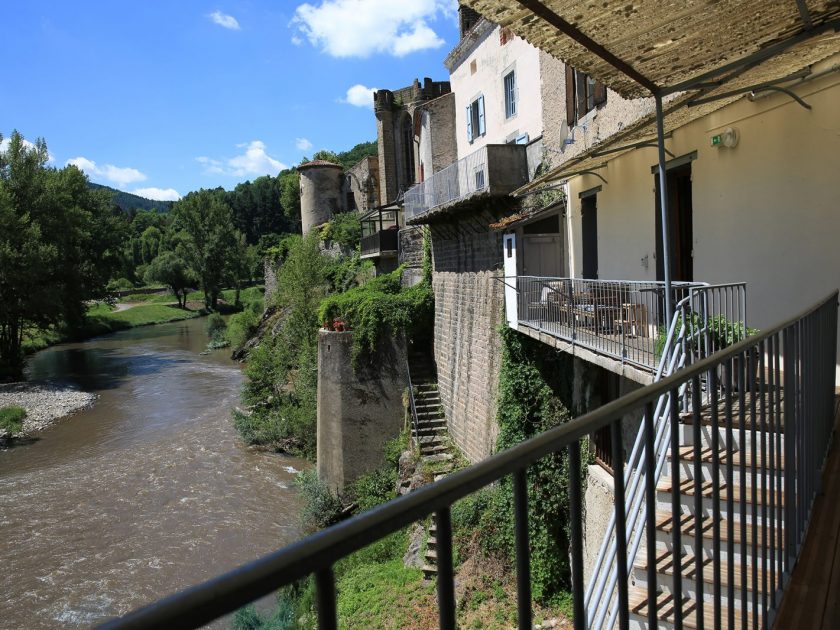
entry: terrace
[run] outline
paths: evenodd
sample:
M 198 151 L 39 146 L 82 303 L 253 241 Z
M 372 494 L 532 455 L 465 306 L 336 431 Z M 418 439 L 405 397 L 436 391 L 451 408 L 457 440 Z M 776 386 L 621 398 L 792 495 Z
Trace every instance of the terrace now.
M 504 197 L 528 181 L 526 146 L 513 144 L 495 145 L 490 144 L 483 147 L 434 174 L 408 190 L 404 197 L 406 220 L 408 224 L 421 223 L 445 213 L 489 197 Z

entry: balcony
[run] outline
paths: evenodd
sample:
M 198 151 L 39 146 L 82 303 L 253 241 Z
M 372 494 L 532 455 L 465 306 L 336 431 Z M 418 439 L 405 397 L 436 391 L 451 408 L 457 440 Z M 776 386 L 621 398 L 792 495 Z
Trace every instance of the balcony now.
M 510 325 L 522 333 L 561 349 L 566 350 L 612 371 L 618 371 L 638 382 L 651 382 L 660 363 L 664 338 L 668 330 L 664 306 L 665 284 L 660 282 L 617 281 L 532 276 L 505 277 L 507 318 Z M 682 304 L 696 321 L 711 321 L 716 325 L 703 340 L 707 351 L 717 350 L 745 333 L 746 287 L 740 283 L 710 287 L 704 283 L 673 283 L 672 298 L 675 305 Z
M 361 258 L 369 258 L 385 256 L 393 256 L 397 255 L 398 249 L 398 230 L 395 228 L 382 230 L 361 238 Z
M 399 243 L 398 235 L 399 225 L 398 209 L 392 207 L 386 209 L 378 208 L 361 217 L 362 234 L 361 239 L 361 258 L 365 259 L 372 258 L 393 258 L 398 255 Z
M 472 201 L 487 197 L 505 196 L 529 181 L 525 145 L 505 144 L 501 145 L 487 145 L 436 173 L 406 192 L 404 198 L 406 221 L 410 223 L 422 223 L 427 219 Z

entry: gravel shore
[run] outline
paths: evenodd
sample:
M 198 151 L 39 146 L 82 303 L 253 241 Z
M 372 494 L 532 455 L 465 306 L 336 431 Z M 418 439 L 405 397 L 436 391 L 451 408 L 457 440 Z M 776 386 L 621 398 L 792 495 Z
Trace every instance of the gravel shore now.
M 0 385 L 0 407 L 13 406 L 23 407 L 27 412 L 27 416 L 24 421 L 22 434 L 30 434 L 44 429 L 60 418 L 70 415 L 92 404 L 96 398 L 95 394 L 80 391 L 72 387 L 56 385 L 48 382 L 18 382 Z

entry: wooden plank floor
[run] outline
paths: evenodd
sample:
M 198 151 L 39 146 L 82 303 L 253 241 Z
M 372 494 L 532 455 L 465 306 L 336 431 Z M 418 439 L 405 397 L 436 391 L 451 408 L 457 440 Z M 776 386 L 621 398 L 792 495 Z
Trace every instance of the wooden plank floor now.
M 791 582 L 784 595 L 774 626 L 777 630 L 795 629 L 832 630 L 840 629 L 840 424 L 836 424 L 832 447 L 823 476 L 823 491 L 816 499 L 809 528 L 799 561 L 793 572 Z

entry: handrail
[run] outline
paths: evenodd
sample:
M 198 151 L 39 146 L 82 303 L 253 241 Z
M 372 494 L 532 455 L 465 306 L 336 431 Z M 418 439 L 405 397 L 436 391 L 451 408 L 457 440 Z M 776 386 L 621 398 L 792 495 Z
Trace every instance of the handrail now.
M 406 372 L 407 376 L 410 410 L 412 421 L 412 436 L 418 448 L 420 443 L 419 428 L 419 422 L 414 395 L 414 390 L 411 378 L 411 374 L 410 363 L 408 357 L 408 353 L 406 353 Z
M 795 387 L 793 361 L 801 354 L 814 363 L 807 366 L 817 372 L 810 382 L 820 386 L 815 392 L 823 404 L 833 392 L 833 369 L 835 353 L 838 295 L 837 290 L 795 316 L 694 363 L 671 375 L 487 459 L 362 514 L 358 515 L 232 571 L 168 597 L 105 624 L 105 628 L 198 627 L 298 579 L 315 574 L 319 607 L 319 623 L 322 628 L 335 628 L 335 593 L 331 568 L 336 561 L 434 512 L 439 516 L 438 537 L 444 569 L 437 575 L 441 625 L 448 625 L 454 614 L 454 598 L 452 594 L 450 505 L 471 493 L 510 474 L 522 476 L 529 466 L 546 455 L 568 448 L 571 455 L 578 448 L 577 441 L 607 426 L 620 438 L 622 416 L 628 412 L 655 403 L 665 394 L 672 395 L 685 384 L 696 383 L 707 374 L 716 380 L 716 367 L 726 365 L 755 348 L 776 347 L 782 332 L 786 386 Z M 575 608 L 582 604 L 582 585 L 580 540 L 573 535 L 573 573 Z M 807 336 L 811 339 L 829 335 L 830 348 L 814 345 L 815 356 L 797 350 L 796 339 Z M 799 397 L 788 391 L 784 403 L 791 416 L 799 411 Z M 815 423 L 785 422 L 785 431 L 810 429 Z M 572 500 L 573 519 L 579 519 L 581 507 L 578 487 L 577 499 Z M 787 569 L 793 566 L 796 549 L 792 555 L 786 554 Z M 569 472 L 573 484 L 580 469 Z M 798 522 L 805 522 L 806 514 L 797 513 Z M 517 580 L 528 580 L 530 576 L 517 574 Z M 815 446 L 826 446 L 821 435 Z M 624 510 L 623 502 L 616 501 L 616 509 Z M 621 614 L 625 621 L 630 611 L 622 609 Z M 677 611 L 681 614 L 681 599 L 677 597 Z M 827 419 L 819 418 L 821 427 L 825 429 Z M 528 553 L 521 548 L 517 544 L 517 553 Z

